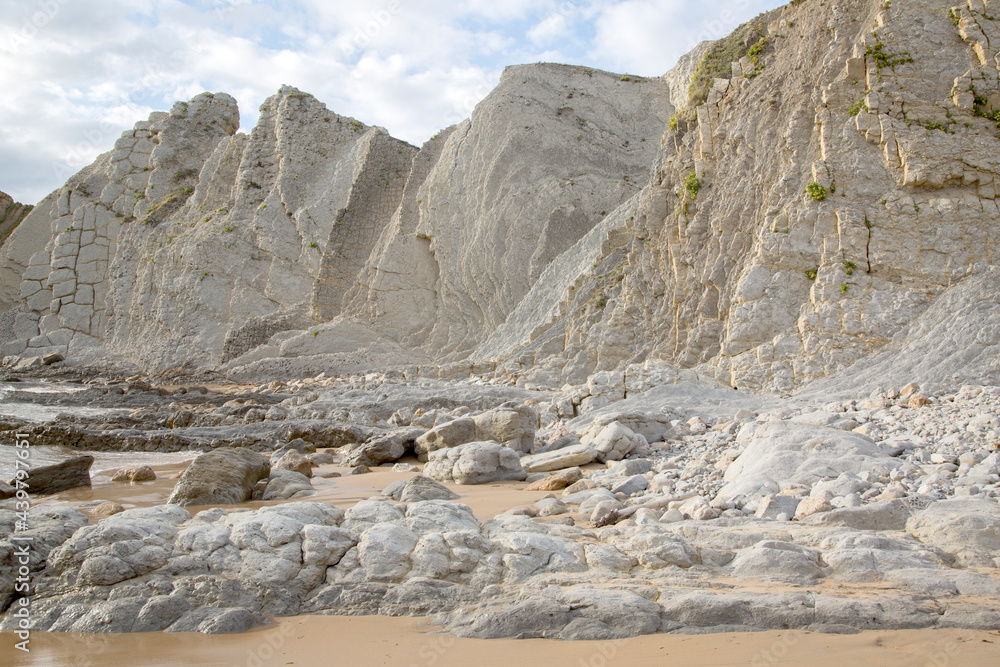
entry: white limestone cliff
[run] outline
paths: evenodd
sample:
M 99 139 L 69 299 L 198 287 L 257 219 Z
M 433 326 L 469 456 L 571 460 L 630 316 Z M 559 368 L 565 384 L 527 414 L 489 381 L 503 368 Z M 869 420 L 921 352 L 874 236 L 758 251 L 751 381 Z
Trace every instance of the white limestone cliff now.
M 23 309 L 3 354 L 33 356 L 57 350 L 74 362 L 126 360 L 140 369 L 222 368 L 238 375 L 308 373 L 417 364 L 450 364 L 439 372 L 487 372 L 555 386 L 638 364 L 687 370 L 742 389 L 785 392 L 845 369 L 903 336 L 949 290 L 995 267 L 1000 218 L 996 196 L 1000 84 L 991 7 L 977 0 L 953 9 L 943 0 L 800 2 L 762 15 L 724 40 L 702 44 L 664 77 L 644 79 L 561 65 L 512 66 L 468 120 L 443 131 L 419 149 L 333 112 L 307 94 L 286 87 L 264 104 L 258 126 L 248 135 L 238 133 L 238 112 L 232 97 L 206 94 L 137 125 L 115 147 L 38 206 L 3 245 L 3 307 Z M 959 346 L 978 328 L 993 327 L 993 309 L 964 309 L 971 319 L 948 333 Z M 960 358 L 940 355 L 939 366 L 971 372 Z M 691 101 L 686 88 L 692 76 L 699 77 Z
M 707 371 L 725 384 L 759 390 L 785 391 L 844 368 L 879 349 L 930 306 L 950 286 L 995 265 L 1000 216 L 994 202 L 998 141 L 995 114 L 996 58 L 976 35 L 989 33 L 997 25 L 980 2 L 958 9 L 954 22 L 947 3 L 933 0 L 889 4 L 864 1 L 790 5 L 761 17 L 765 36 L 755 64 L 749 56 L 733 63 L 731 79 L 717 78 L 704 104 L 682 115 L 676 129 L 666 128 L 661 156 L 620 246 L 595 259 L 593 274 L 604 277 L 571 294 L 564 316 L 531 336 L 536 340 L 511 353 L 507 369 L 532 368 L 534 377 L 582 381 L 590 373 L 648 361 Z

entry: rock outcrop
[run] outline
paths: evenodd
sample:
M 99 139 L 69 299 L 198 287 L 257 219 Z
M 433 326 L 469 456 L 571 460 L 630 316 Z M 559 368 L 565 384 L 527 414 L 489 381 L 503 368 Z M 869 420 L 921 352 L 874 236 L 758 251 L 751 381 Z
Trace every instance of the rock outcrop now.
M 71 364 L 126 359 L 141 370 L 220 367 L 235 377 L 286 376 L 448 363 L 438 374 L 485 373 L 536 385 L 582 384 L 598 372 L 658 366 L 757 391 L 789 391 L 838 372 L 911 334 L 920 345 L 919 318 L 959 307 L 959 315 L 946 332 L 948 349 L 972 343 L 990 360 L 995 309 L 966 304 L 993 266 L 1000 216 L 995 201 L 998 98 L 991 12 L 976 1 L 953 9 L 940 0 L 885 4 L 871 0 L 845 0 L 831 4 L 797 3 L 763 14 L 722 40 L 701 45 L 662 78 L 640 78 L 550 64 L 511 67 L 468 120 L 444 130 L 419 149 L 331 111 L 307 94 L 285 87 L 263 105 L 258 126 L 248 135 L 237 133 L 239 115 L 232 97 L 207 93 L 138 124 L 107 153 L 34 208 L 2 247 L 3 354 L 33 357 L 60 352 Z M 996 380 L 996 365 L 942 352 L 925 372 Z
M 3 350 L 8 354 L 40 355 L 57 351 L 78 362 L 111 353 L 147 370 L 181 366 L 205 367 L 230 362 L 280 370 L 295 366 L 295 359 L 322 357 L 341 368 L 463 357 L 503 321 L 550 263 L 639 188 L 656 153 L 654 138 L 672 111 L 664 84 L 656 79 L 625 81 L 607 73 L 566 66 L 543 65 L 510 68 L 496 91 L 480 105 L 470 121 L 442 133 L 419 150 L 355 120 L 338 116 L 307 94 L 286 87 L 264 104 L 258 125 L 250 135 L 236 134 L 239 114 L 230 96 L 205 94 L 139 124 L 119 140 L 115 148 L 49 198 L 21 234 L 21 246 L 34 246 L 6 262 L 38 330 L 25 323 Z
M 1 247 L 10 235 L 30 212 L 34 207 L 30 205 L 25 205 L 14 201 L 12 197 L 4 192 L 0 192 L 0 245 Z
M 424 471 L 426 475 L 432 479 L 460 484 L 483 484 L 494 482 L 511 480 L 520 481 L 525 479 L 526 473 L 521 465 L 516 451 L 494 441 L 467 443 L 456 447 L 438 450 L 431 453 Z
M 971 2 L 950 19 L 948 3 L 925 1 L 890 4 L 862 1 L 788 6 L 762 16 L 726 40 L 747 55 L 721 68 L 698 106 L 679 114 L 666 130 L 653 178 L 599 252 L 596 238 L 576 248 L 588 269 L 558 303 L 558 319 L 536 318 L 535 340 L 518 351 L 517 362 L 543 375 L 584 378 L 589 371 L 649 360 L 702 369 L 730 386 L 784 391 L 839 370 L 883 346 L 938 299 L 944 290 L 995 263 L 994 246 L 1000 220 L 994 201 L 996 134 L 993 120 L 994 54 L 985 45 L 995 26 L 982 4 Z M 524 302 L 545 300 L 541 283 Z M 756 41 L 731 42 L 742 35 Z
M 33 630 L 60 632 L 198 631 L 208 633 L 243 631 L 272 615 L 316 614 L 434 615 L 457 636 L 492 638 L 612 639 L 661 632 L 705 632 L 808 628 L 824 632 L 868 628 L 994 628 L 1000 613 L 1000 587 L 991 576 L 950 566 L 956 556 L 974 567 L 996 563 L 998 512 L 992 499 L 940 501 L 912 514 L 906 529 L 869 530 L 743 518 L 734 532 L 698 521 L 611 526 L 591 530 L 504 514 L 481 524 L 467 506 L 440 499 L 400 505 L 367 500 L 346 511 L 325 504 L 298 502 L 248 511 L 207 510 L 195 516 L 174 505 L 123 511 L 92 526 L 76 511 L 57 524 L 36 512 L 36 536 L 47 539 L 33 603 Z M 707 575 L 726 577 L 725 587 L 705 587 Z M 11 630 L 18 622 L 8 614 L 0 629 Z M 876 581 L 880 587 L 864 591 L 860 583 Z M 898 588 L 887 593 L 886 580 Z M 774 581 L 787 586 L 761 586 Z

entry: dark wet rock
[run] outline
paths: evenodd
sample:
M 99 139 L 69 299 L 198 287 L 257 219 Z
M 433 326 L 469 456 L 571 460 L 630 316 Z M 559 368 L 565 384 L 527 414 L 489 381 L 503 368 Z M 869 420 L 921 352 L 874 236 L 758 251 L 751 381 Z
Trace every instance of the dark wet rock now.
M 27 481 L 29 493 L 37 495 L 47 495 L 82 487 L 91 487 L 91 480 L 89 471 L 94 461 L 94 456 L 85 455 L 71 458 L 56 464 L 31 469 Z M 10 485 L 15 485 L 13 479 Z

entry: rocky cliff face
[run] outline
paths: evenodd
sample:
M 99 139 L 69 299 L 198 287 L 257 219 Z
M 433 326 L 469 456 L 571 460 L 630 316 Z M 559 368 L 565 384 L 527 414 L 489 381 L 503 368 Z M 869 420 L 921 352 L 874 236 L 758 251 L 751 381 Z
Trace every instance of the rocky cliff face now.
M 541 384 L 580 383 L 595 371 L 662 365 L 708 373 L 724 384 L 781 392 L 838 371 L 918 328 L 911 326 L 944 292 L 993 266 L 1000 219 L 995 200 L 1000 99 L 995 48 L 999 28 L 988 6 L 976 0 L 956 9 L 939 0 L 805 2 L 762 15 L 721 42 L 701 45 L 662 79 L 638 79 L 564 65 L 512 66 L 469 119 L 416 148 L 332 111 L 308 95 L 287 87 L 265 103 L 256 129 L 238 135 L 238 110 L 229 96 L 206 94 L 137 125 L 108 153 L 39 205 L 3 246 L 3 305 L 27 307 L 3 353 L 28 356 L 58 350 L 79 361 L 126 358 L 146 370 L 224 365 L 230 371 L 283 373 L 420 363 L 461 362 L 460 368 L 512 373 Z M 959 372 L 970 362 L 950 357 L 941 362 Z M 956 346 L 978 328 L 970 319 Z
M 639 189 L 647 177 L 657 150 L 655 137 L 672 113 L 667 86 L 662 81 L 623 77 L 576 67 L 553 65 L 509 67 L 497 89 L 478 106 L 471 118 L 429 142 L 420 155 L 400 210 L 347 300 L 347 312 L 370 326 L 387 329 L 405 345 L 426 349 L 436 358 L 459 359 L 503 323 L 548 266 Z
M 30 212 L 33 207 L 29 205 L 25 205 L 14 201 L 12 197 L 3 192 L 0 192 L 0 245 L 2 245 L 13 231 Z
M 987 46 L 998 25 L 980 2 L 952 10 L 944 2 L 918 1 L 902 3 L 848 2 L 789 6 L 762 17 L 763 35 L 732 68 L 731 77 L 716 78 L 704 104 L 681 114 L 675 128 L 666 128 L 653 177 L 621 225 L 617 242 L 591 243 L 593 262 L 558 309 L 563 314 L 534 332 L 535 340 L 508 363 L 548 369 L 541 377 L 571 374 L 578 382 L 589 371 L 649 361 L 706 369 L 724 383 L 756 389 L 786 390 L 838 370 L 880 348 L 923 312 L 945 289 L 994 264 L 1000 221 L 994 201 L 997 147 L 996 54 Z

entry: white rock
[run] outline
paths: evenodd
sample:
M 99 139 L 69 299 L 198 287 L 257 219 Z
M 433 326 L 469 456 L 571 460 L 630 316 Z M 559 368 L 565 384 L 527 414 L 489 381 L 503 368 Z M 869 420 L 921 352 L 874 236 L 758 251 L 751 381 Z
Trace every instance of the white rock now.
M 448 449 L 443 449 L 432 452 L 424 471 L 425 475 L 435 480 L 460 484 L 482 484 L 499 481 L 513 480 L 518 481 L 524 480 L 527 474 L 522 467 L 517 452 L 496 442 L 475 442 Z

